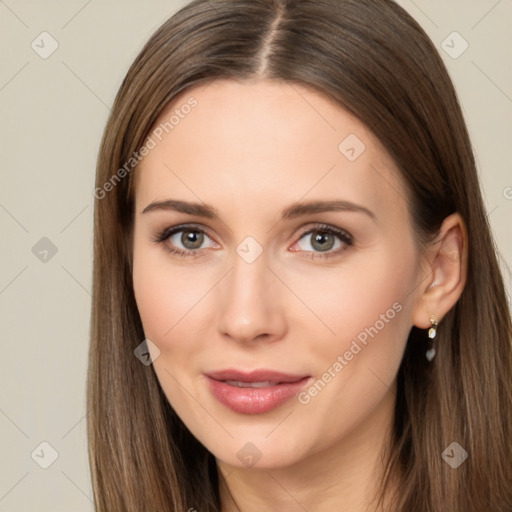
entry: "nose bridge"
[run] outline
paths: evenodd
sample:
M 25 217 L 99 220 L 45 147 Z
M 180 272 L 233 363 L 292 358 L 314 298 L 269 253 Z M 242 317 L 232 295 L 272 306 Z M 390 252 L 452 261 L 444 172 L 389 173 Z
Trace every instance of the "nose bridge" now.
M 252 261 L 244 258 L 237 254 L 233 262 L 233 269 L 230 276 L 231 284 L 231 292 L 235 298 L 243 302 L 255 302 L 262 305 L 266 289 L 269 287 L 269 277 L 272 276 L 267 267 L 267 260 L 266 256 L 261 255 Z
M 232 269 L 228 276 L 222 281 L 222 286 L 219 323 L 218 327 L 222 334 L 227 335 L 239 341 L 249 341 L 264 334 L 268 340 L 281 334 L 284 324 L 275 287 L 272 286 L 276 278 L 267 266 L 268 262 L 266 254 L 261 251 L 257 256 L 250 242 L 242 242 L 237 248 L 237 252 L 234 256 Z

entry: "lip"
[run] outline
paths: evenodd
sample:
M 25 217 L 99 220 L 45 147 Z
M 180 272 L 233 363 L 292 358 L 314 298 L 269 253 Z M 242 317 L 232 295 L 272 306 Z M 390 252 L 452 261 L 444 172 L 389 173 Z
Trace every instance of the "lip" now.
M 246 372 L 233 369 L 205 373 L 211 394 L 221 403 L 233 411 L 242 414 L 261 414 L 272 410 L 280 406 L 298 393 L 310 380 L 312 376 L 306 375 L 289 374 L 277 371 L 263 369 Z M 224 381 L 236 381 L 247 384 L 268 382 L 269 386 L 257 387 L 237 387 L 233 382 L 229 383 Z

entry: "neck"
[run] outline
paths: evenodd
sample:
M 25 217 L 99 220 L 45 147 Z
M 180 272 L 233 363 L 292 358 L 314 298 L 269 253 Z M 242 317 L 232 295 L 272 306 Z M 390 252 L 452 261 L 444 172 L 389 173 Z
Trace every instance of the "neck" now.
M 396 393 L 391 389 L 368 418 L 353 431 L 325 450 L 312 454 L 291 466 L 265 469 L 248 469 L 229 466 L 217 460 L 219 475 L 222 512 L 252 512 L 264 510 L 288 510 L 324 512 L 378 512 L 385 510 L 386 496 L 383 501 L 383 507 L 377 508 L 378 492 L 384 471 L 384 458 L 391 441 Z

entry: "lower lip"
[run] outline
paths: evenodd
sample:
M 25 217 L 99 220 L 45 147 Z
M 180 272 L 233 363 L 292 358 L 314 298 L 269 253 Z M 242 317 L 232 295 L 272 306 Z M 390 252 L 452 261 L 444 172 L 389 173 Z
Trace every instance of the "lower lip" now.
M 213 379 L 207 376 L 208 383 L 211 392 L 217 400 L 230 409 L 235 412 L 243 414 L 259 414 L 271 411 L 283 404 L 298 393 L 305 385 L 309 381 L 310 377 L 306 377 L 297 382 L 283 383 L 272 386 L 261 388 L 253 388 L 232 386 L 224 382 Z

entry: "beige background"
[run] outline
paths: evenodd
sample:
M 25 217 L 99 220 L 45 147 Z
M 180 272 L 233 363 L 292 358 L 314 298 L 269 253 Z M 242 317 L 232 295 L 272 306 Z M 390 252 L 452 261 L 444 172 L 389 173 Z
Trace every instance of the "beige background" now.
M 154 0 L 150 1 L 79 0 L 59 1 L 0 0 L 1 65 L 0 69 L 1 159 L 0 217 L 2 240 L 0 259 L 0 300 L 2 352 L 0 366 L 0 512 L 93 511 L 86 452 L 85 407 L 85 383 L 90 307 L 94 166 L 100 138 L 113 98 L 132 60 L 151 33 L 185 2 Z M 434 41 L 449 68 L 459 93 L 476 150 L 489 217 L 502 256 L 505 278 L 510 292 L 510 274 L 504 265 L 512 263 L 512 237 L 509 231 L 512 211 L 512 30 L 512 2 L 508 0 L 477 0 L 453 1 L 401 0 L 401 4 L 419 21 Z M 464 42 L 456 36 L 447 37 L 456 30 L 470 46 L 459 58 L 452 58 L 443 49 L 443 41 L 451 47 L 450 52 L 461 52 Z M 45 30 L 58 42 L 58 49 L 45 60 L 31 47 L 32 41 L 40 53 L 52 49 L 49 36 L 38 36 Z M 45 236 L 58 250 L 53 256 L 47 240 L 39 242 Z M 59 457 L 45 470 L 39 465 L 52 463 L 52 454 Z

